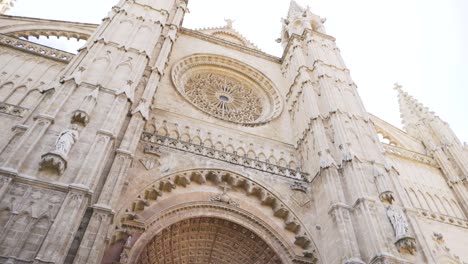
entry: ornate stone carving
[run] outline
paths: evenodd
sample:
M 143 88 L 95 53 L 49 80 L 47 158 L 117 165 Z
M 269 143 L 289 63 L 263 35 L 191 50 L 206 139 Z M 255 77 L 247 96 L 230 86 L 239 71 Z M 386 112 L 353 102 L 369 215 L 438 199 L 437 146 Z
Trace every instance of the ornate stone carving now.
M 408 235 L 408 222 L 402 210 L 393 206 L 388 206 L 387 209 L 387 215 L 393 227 L 395 234 L 396 238 L 399 239 Z
M 5 103 L 6 102 L 0 102 L 0 113 L 9 115 L 17 117 L 23 117 L 25 113 L 26 113 L 28 109 L 18 106 Z
M 90 93 L 86 96 L 84 98 L 82 102 L 77 110 L 73 112 L 72 118 L 72 122 L 81 124 L 85 127 L 88 123 L 92 112 L 97 103 L 97 98 L 99 94 L 99 87 L 97 87 Z
M 41 156 L 40 169 L 43 170 L 48 168 L 56 171 L 60 175 L 62 175 L 66 169 L 67 165 L 67 157 L 72 147 L 78 138 L 79 137 L 78 128 L 74 123 L 69 129 L 66 129 L 60 133 L 55 143 L 55 150 L 47 153 Z
M 414 238 L 410 237 L 404 237 L 399 239 L 394 243 L 399 250 L 401 252 L 405 251 L 413 255 L 416 251 L 416 241 Z
M 416 240 L 409 235 L 409 227 L 408 222 L 404 213 L 400 208 L 391 205 L 387 207 L 387 215 L 391 223 L 395 233 L 396 240 L 395 244 L 399 251 L 401 252 L 405 251 L 413 255 L 416 250 Z
M 230 198 L 227 194 L 227 190 L 230 189 L 230 188 L 226 182 L 220 186 L 223 191 L 222 194 L 211 197 L 209 200 L 215 202 L 219 202 L 226 203 L 232 206 L 239 207 L 239 204 Z
M 55 148 L 54 152 L 62 155 L 66 157 L 79 136 L 78 130 L 77 126 L 73 125 L 72 126 L 72 127 L 61 132 L 58 137 L 55 144 Z
M 213 115 L 221 119 L 242 123 L 250 123 L 256 121 L 260 116 L 262 112 L 262 106 L 260 97 L 248 86 L 233 78 L 212 73 L 201 73 L 199 74 L 194 74 L 187 82 L 185 86 L 185 93 L 188 99 L 200 109 Z
M 244 156 L 240 156 L 233 153 L 228 153 L 224 151 L 218 150 L 198 144 L 195 144 L 179 140 L 157 135 L 146 133 L 142 133 L 142 141 L 149 143 L 145 145 L 145 153 L 151 153 L 153 152 L 158 153 L 160 146 L 176 149 L 219 160 L 241 165 L 243 166 L 293 179 L 308 181 L 309 177 L 307 173 L 289 168 L 282 167 L 265 161 L 260 161 L 257 159 L 252 159 Z
M 179 61 L 174 67 L 172 73 L 172 79 L 179 92 L 189 101 L 201 110 L 223 120 L 244 124 L 257 124 L 264 123 L 279 115 L 282 109 L 282 103 L 279 95 L 272 82 L 259 72 L 247 65 L 229 58 L 212 55 L 196 55 Z
M 427 164 L 435 167 L 439 167 L 436 161 L 432 158 L 428 156 L 399 147 L 387 144 L 382 144 L 383 147 L 386 153 L 403 157 L 412 160 Z
M 57 175 L 62 175 L 66 169 L 67 167 L 67 161 L 65 157 L 58 153 L 51 152 L 45 154 L 41 156 L 40 168 L 41 170 L 48 169 L 54 170 L 59 174 Z
M 52 48 L 47 47 L 27 41 L 11 37 L 4 35 L 0 35 L 0 44 L 1 44 L 22 50 L 26 50 L 28 52 L 34 53 L 37 55 L 46 57 L 51 59 L 55 59 L 60 61 L 64 61 L 69 62 L 74 56 L 73 54 L 65 52 Z
M 215 263 L 219 264 L 230 263 L 259 263 L 282 263 L 281 259 L 273 249 L 260 237 L 249 229 L 230 221 L 211 217 L 202 217 L 183 220 L 168 227 L 159 232 L 154 238 L 149 241 L 141 253 L 137 263 Z M 165 247 L 171 245 L 172 250 L 164 250 Z
M 297 182 L 297 181 L 295 182 L 291 185 L 290 186 L 291 190 L 300 191 L 304 193 L 307 193 L 308 188 L 306 184 L 302 182 Z

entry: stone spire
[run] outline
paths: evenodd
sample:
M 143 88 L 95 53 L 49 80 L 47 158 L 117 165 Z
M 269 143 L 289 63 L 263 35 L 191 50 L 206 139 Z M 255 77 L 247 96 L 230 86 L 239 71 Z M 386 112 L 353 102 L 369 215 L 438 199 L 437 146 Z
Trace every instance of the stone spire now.
M 415 137 L 419 137 L 414 128 L 421 123 L 421 121 L 428 119 L 433 119 L 435 116 L 428 108 L 423 105 L 416 99 L 403 90 L 401 84 L 395 83 L 394 89 L 398 92 L 398 96 L 400 111 L 401 120 L 405 130 L 411 135 Z
M 431 111 L 416 99 L 403 90 L 401 85 L 395 84 L 394 89 L 398 92 L 398 96 L 400 108 L 400 114 L 404 128 L 411 136 L 423 140 L 427 145 L 431 140 L 431 144 L 433 143 L 439 145 L 456 144 L 460 143 L 458 139 L 446 122 L 444 122 L 441 118 Z M 427 135 L 430 131 L 431 136 Z
M 301 14 L 306 10 L 298 4 L 295 0 L 292 0 L 290 3 L 290 5 L 288 13 L 288 19 L 293 17 L 298 14 Z
M 14 2 L 17 0 L 0 0 L 0 14 L 4 14 L 14 6 Z
M 282 28 L 281 37 L 276 41 L 283 45 L 285 48 L 293 34 L 301 36 L 305 31 L 309 30 L 318 32 L 322 33 L 326 33 L 323 24 L 326 20 L 321 18 L 317 15 L 311 12 L 309 7 L 305 8 L 299 5 L 296 1 L 292 0 L 290 3 L 290 5 L 287 17 L 282 19 Z

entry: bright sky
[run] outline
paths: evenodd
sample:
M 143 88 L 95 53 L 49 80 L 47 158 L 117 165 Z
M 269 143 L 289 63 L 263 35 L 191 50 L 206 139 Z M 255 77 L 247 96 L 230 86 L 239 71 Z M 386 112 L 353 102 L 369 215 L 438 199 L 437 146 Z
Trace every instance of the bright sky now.
M 404 89 L 437 114 L 449 124 L 462 141 L 468 141 L 468 124 L 465 120 L 468 113 L 468 50 L 463 47 L 468 47 L 468 0 L 398 0 L 386 1 L 364 0 L 296 0 L 304 6 L 310 5 L 312 12 L 328 19 L 325 26 L 328 33 L 337 39 L 337 43 L 356 83 L 367 110 L 392 124 L 400 127 L 399 112 L 396 92 L 392 89 L 395 82 L 402 84 Z M 266 52 L 281 57 L 281 46 L 274 41 L 279 35 L 281 27 L 280 18 L 286 16 L 290 0 L 189 0 L 190 13 L 185 17 L 184 26 L 188 28 L 196 28 L 220 26 L 225 25 L 224 18 L 235 19 L 234 28 Z M 14 15 L 83 22 L 98 23 L 118 0 L 17 0 L 16 7 L 8 13 Z M 78 44 L 74 44 L 66 49 L 76 50 Z

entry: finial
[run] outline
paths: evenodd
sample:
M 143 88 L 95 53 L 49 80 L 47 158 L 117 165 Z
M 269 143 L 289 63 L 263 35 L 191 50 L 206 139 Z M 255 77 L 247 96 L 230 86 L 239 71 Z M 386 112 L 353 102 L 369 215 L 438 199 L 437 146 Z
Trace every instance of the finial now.
M 233 23 L 236 21 L 232 19 L 224 19 L 226 23 L 226 27 L 232 29 L 233 27 Z
M 400 91 L 402 90 L 402 85 L 400 85 L 397 81 L 394 85 L 394 89 Z

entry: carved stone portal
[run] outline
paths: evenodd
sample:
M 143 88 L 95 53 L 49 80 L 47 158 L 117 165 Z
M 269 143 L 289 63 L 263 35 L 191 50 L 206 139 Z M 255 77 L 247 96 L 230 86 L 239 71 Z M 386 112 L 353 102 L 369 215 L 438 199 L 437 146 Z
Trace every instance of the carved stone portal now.
M 163 263 L 215 263 L 219 264 L 230 263 L 282 263 L 280 258 L 272 248 L 260 237 L 248 229 L 235 223 L 225 220 L 209 217 L 202 217 L 184 220 L 164 229 L 155 236 L 146 246 L 141 253 L 137 263 L 146 263 L 150 264 Z

